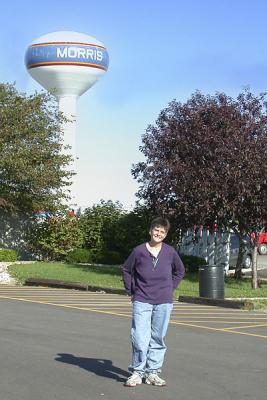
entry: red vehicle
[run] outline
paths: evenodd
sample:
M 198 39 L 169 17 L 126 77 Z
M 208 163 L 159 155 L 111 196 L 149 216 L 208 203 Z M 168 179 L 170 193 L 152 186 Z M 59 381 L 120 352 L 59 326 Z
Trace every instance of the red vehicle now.
M 260 231 L 259 235 L 258 244 L 258 250 L 260 254 L 265 255 L 267 254 L 267 226 L 266 226 Z

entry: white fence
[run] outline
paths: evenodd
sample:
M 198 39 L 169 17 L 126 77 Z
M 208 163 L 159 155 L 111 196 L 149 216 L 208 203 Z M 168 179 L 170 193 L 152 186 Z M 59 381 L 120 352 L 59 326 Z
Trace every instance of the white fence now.
M 179 251 L 181 254 L 198 256 L 204 258 L 209 265 L 215 265 L 222 264 L 225 266 L 225 270 L 229 271 L 230 244 L 230 232 L 218 232 L 220 231 L 211 232 L 207 229 L 197 228 L 199 229 L 191 229 L 186 232 L 183 236 L 179 244 Z

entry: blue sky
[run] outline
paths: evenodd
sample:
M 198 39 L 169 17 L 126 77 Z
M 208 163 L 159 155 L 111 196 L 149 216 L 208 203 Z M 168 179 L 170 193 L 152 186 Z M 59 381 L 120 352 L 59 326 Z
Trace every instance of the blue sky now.
M 206 94 L 222 91 L 234 97 L 247 85 L 255 93 L 267 91 L 267 30 L 266 26 L 267 2 L 263 0 L 185 0 L 137 0 L 133 1 L 107 0 L 91 2 L 87 0 L 38 2 L 12 0 L 1 5 L 0 26 L 0 78 L 1 82 L 16 82 L 18 90 L 30 93 L 41 88 L 28 74 L 24 65 L 24 55 L 27 47 L 33 40 L 46 33 L 61 30 L 72 30 L 85 33 L 95 37 L 106 45 L 110 58 L 109 70 L 102 79 L 78 100 L 77 152 L 79 157 L 77 183 L 79 204 L 84 208 L 103 199 L 119 200 L 127 209 L 133 207 L 138 186 L 130 174 L 132 164 L 144 159 L 139 150 L 142 135 L 150 123 L 154 123 L 161 109 L 174 99 L 186 101 L 197 88 Z

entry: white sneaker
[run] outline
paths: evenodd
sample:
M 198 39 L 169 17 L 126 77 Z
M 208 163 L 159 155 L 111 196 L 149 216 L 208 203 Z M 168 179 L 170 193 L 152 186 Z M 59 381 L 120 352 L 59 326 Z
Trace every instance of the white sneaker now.
M 125 386 L 130 387 L 134 387 L 142 383 L 142 377 L 136 372 L 134 372 L 127 380 L 124 385 Z
M 147 384 L 149 384 L 157 386 L 166 386 L 166 381 L 159 377 L 158 374 L 154 373 L 151 373 L 147 375 L 145 382 Z

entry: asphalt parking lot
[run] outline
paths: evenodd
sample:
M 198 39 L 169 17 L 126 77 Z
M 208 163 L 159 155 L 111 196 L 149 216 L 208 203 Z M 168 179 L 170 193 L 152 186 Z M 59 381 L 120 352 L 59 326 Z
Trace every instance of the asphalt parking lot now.
M 32 400 L 41 399 L 74 400 L 106 398 L 111 400 L 139 398 L 152 399 L 173 399 L 177 398 L 215 400 L 228 399 L 234 400 L 253 399 L 262 400 L 266 398 L 267 354 L 267 313 L 262 312 L 234 310 L 209 306 L 175 303 L 167 339 L 168 349 L 163 376 L 168 382 L 167 388 L 156 388 L 145 385 L 132 389 L 124 388 L 123 383 L 128 374 L 127 369 L 130 358 L 129 327 L 130 329 L 131 305 L 128 297 L 118 295 L 77 291 L 61 289 L 0 286 L 0 339 L 2 358 L 0 365 L 0 398 L 4 400 Z
M 72 290 L 46 288 L 7 286 L 2 286 L 0 289 L 0 299 L 8 299 L 27 302 L 31 302 L 59 307 L 76 309 L 90 312 L 113 315 L 131 318 L 131 303 L 128 297 L 114 294 L 97 293 Z M 267 313 L 263 312 L 250 312 L 243 310 L 225 309 L 227 308 L 181 303 L 175 302 L 171 320 L 171 324 L 175 326 L 183 325 L 188 327 L 228 333 L 244 335 L 257 337 L 261 339 L 267 339 Z

